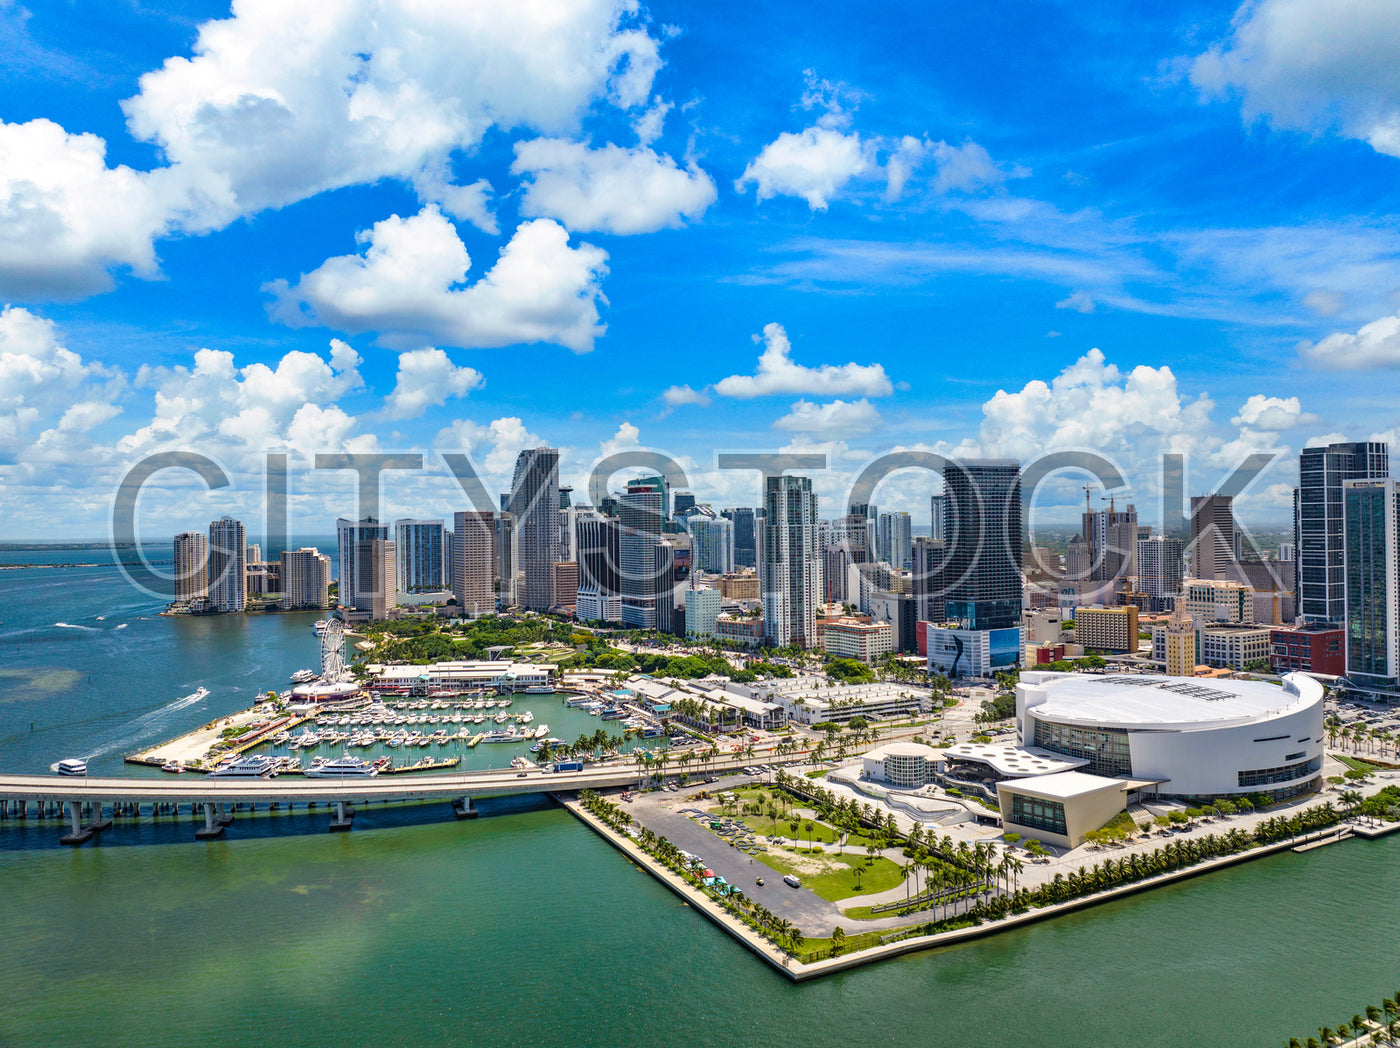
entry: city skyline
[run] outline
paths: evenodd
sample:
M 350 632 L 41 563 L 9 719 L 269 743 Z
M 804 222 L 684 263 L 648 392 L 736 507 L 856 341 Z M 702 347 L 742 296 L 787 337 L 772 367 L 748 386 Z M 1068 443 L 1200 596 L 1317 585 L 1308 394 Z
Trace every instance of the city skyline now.
M 1363 5 L 1335 20 L 1318 0 L 1156 9 L 1129 21 L 1108 5 L 927 13 L 922 20 L 824 7 L 795 27 L 774 7 L 693 11 L 669 3 L 564 5 L 554 25 L 519 26 L 455 5 L 375 16 L 369 2 L 290 21 L 260 4 L 125 8 L 78 27 L 57 10 L 0 10 L 5 86 L 0 114 L 0 200 L 31 216 L 0 231 L 0 478 L 15 535 L 99 533 L 123 471 L 154 450 L 191 449 L 221 461 L 235 483 L 214 494 L 172 474 L 142 513 L 168 535 L 191 493 L 208 499 L 207 514 L 250 516 L 266 451 L 291 453 L 301 481 L 292 513 L 305 521 L 344 513 L 353 478 L 311 470 L 315 451 L 435 450 L 468 453 L 491 490 L 507 490 L 518 451 L 549 442 L 560 449 L 561 483 L 577 481 L 605 453 L 638 446 L 662 449 L 686 466 L 696 496 L 719 505 L 758 505 L 757 478 L 716 468 L 716 451 L 813 448 L 832 458 L 813 483 L 830 501 L 869 458 L 900 447 L 1021 460 L 1044 448 L 1090 447 L 1121 463 L 1143 520 L 1153 519 L 1160 453 L 1188 454 L 1191 490 L 1206 493 L 1251 450 L 1280 449 L 1279 462 L 1235 503 L 1241 519 L 1284 523 L 1303 445 L 1395 438 L 1400 411 L 1376 391 L 1400 360 L 1394 294 L 1400 283 L 1393 116 L 1398 112 L 1383 5 Z M 452 476 L 438 468 L 386 493 L 386 519 L 454 511 Z M 902 474 L 876 493 L 880 506 L 921 516 L 922 481 Z M 1045 491 L 1060 520 L 1073 514 L 1076 480 Z M 536 59 L 542 52 L 577 59 L 568 77 Z M 727 73 L 761 68 L 757 91 Z M 502 81 L 478 71 L 494 50 Z

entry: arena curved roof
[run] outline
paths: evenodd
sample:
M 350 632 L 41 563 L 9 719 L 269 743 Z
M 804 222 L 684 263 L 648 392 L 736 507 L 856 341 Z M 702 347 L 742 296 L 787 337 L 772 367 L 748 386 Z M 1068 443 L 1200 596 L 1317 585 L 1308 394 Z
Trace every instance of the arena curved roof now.
M 1322 684 L 1303 674 L 1287 674 L 1282 687 L 1267 682 L 1226 679 L 1199 680 L 1192 678 L 1119 674 L 1099 675 L 1039 673 L 1022 673 L 1026 709 L 1039 719 L 1070 725 L 1120 727 L 1132 730 L 1190 731 L 1265 721 L 1322 703 Z

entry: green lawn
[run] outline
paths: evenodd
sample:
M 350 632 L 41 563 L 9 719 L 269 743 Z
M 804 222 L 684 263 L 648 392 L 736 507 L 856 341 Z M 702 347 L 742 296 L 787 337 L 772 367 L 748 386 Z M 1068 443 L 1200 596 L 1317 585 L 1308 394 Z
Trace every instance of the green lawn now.
M 1350 769 L 1369 773 L 1375 771 L 1380 770 L 1380 766 L 1352 757 L 1345 756 L 1338 754 L 1332 754 L 1336 759 L 1345 765 Z
M 803 886 L 827 901 L 837 901 L 855 896 L 876 893 L 896 887 L 903 882 L 904 876 L 900 867 L 888 859 L 878 858 L 868 867 L 864 856 L 842 854 L 821 856 L 798 855 L 780 849 L 754 856 L 760 861 L 781 873 L 792 873 L 799 877 Z M 804 872 L 803 868 L 814 861 L 820 862 L 826 869 L 821 873 Z M 858 866 L 861 870 L 861 888 L 856 890 L 853 870 Z

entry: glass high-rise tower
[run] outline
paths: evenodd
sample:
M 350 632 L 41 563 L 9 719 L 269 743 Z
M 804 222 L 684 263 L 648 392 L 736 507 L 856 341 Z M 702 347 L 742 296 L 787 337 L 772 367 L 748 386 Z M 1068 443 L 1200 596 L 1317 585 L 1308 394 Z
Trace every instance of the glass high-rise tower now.
M 1299 482 L 1294 501 L 1294 522 L 1299 612 L 1309 626 L 1339 625 L 1346 620 L 1346 590 L 1343 559 L 1343 487 L 1346 481 L 1384 479 L 1389 474 L 1387 445 L 1376 442 L 1357 442 L 1306 448 L 1300 454 Z
M 1022 513 L 1019 463 L 1013 461 L 973 460 L 952 465 L 944 475 L 947 496 L 946 517 L 948 552 L 943 574 L 946 619 L 967 629 L 988 630 L 1016 627 L 1020 625 L 1022 597 Z

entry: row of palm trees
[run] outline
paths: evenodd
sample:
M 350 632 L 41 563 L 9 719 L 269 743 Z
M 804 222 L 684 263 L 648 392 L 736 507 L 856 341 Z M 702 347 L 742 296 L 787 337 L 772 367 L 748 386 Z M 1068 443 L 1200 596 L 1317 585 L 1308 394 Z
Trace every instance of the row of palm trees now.
M 775 914 L 750 899 L 735 886 L 728 886 L 728 890 L 708 890 L 709 894 L 729 912 L 756 930 L 766 938 L 792 953 L 801 947 L 806 937 L 792 922 Z M 701 890 L 707 890 L 700 879 L 703 863 L 698 859 L 686 856 L 667 838 L 644 826 L 639 826 L 634 838 L 642 849 L 673 871 L 694 881 Z M 620 832 L 628 833 L 633 825 L 633 818 L 618 805 L 605 799 L 591 789 L 580 792 L 580 802 L 586 810 Z
M 1339 739 L 1345 749 L 1347 742 L 1354 753 L 1360 754 L 1364 744 L 1367 753 L 1394 760 L 1400 760 L 1400 737 L 1378 728 L 1372 728 L 1362 724 L 1344 726 L 1334 718 L 1327 723 L 1329 743 L 1335 747 Z
M 1283 1041 L 1284 1048 L 1325 1048 L 1330 1045 L 1340 1045 L 1348 1042 L 1374 1045 L 1395 1044 L 1400 1037 L 1400 990 L 1392 997 L 1383 998 L 1380 1006 L 1372 1005 L 1366 1006 L 1364 1015 L 1356 1012 L 1350 1020 L 1339 1023 L 1336 1028 L 1325 1026 L 1319 1027 L 1317 1037 L 1308 1036 L 1304 1040 L 1293 1036 Z

